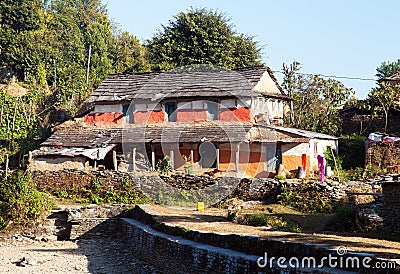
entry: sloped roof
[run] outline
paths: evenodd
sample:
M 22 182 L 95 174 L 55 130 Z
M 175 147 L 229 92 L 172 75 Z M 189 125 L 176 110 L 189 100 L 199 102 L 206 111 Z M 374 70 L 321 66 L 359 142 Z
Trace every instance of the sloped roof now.
M 225 122 L 221 123 L 211 122 L 205 122 L 207 123 L 189 124 L 174 123 L 162 125 L 130 125 L 124 128 L 86 128 L 76 129 L 66 128 L 57 130 L 49 139 L 42 143 L 42 146 L 83 147 L 103 147 L 110 144 L 148 142 L 161 143 L 192 142 L 197 143 L 206 140 L 217 143 L 222 142 L 239 142 L 244 140 L 247 133 L 253 125 L 250 123 L 233 123 Z
M 315 132 L 299 129 L 286 127 L 282 127 L 273 125 L 267 125 L 265 124 L 260 126 L 276 130 L 287 134 L 294 135 L 291 137 L 300 138 L 322 139 L 333 140 L 338 140 L 339 138 L 335 136 L 325 134 L 321 133 Z
M 213 69 L 206 69 L 202 67 L 193 69 L 175 70 L 163 73 L 155 73 L 157 72 L 144 73 L 114 74 L 105 79 L 86 102 L 87 105 L 94 102 L 127 101 L 134 99 L 154 100 L 154 101 L 166 98 L 205 97 L 222 97 L 226 96 L 245 97 L 251 97 L 259 95 L 263 95 L 285 99 L 290 99 L 283 91 L 273 74 L 272 70 L 268 67 L 261 66 L 259 67 L 251 67 L 232 70 L 226 70 L 221 68 Z M 257 92 L 252 90 L 260 80 L 264 73 L 268 74 L 276 85 L 278 92 Z
M 400 71 L 398 71 L 388 76 L 381 79 L 379 79 L 379 82 L 385 81 L 396 82 L 400 82 Z

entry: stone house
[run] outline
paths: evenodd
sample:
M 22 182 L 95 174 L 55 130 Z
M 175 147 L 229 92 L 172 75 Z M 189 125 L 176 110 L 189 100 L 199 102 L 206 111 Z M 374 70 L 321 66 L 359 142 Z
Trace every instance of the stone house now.
M 67 168 L 86 169 L 113 169 L 123 171 L 134 171 L 156 169 L 157 164 L 168 155 L 171 167 L 178 172 L 230 174 L 251 177 L 265 177 L 275 175 L 279 164 L 283 164 L 286 170 L 296 171 L 299 166 L 305 166 L 307 173 L 316 170 L 316 157 L 329 146 L 337 150 L 337 138 L 329 135 L 283 127 L 283 118 L 286 110 L 285 105 L 290 100 L 279 85 L 270 67 L 251 67 L 232 70 L 198 67 L 162 73 L 138 73 L 111 75 L 96 89 L 85 103 L 74 120 L 65 122 L 56 128 L 52 136 L 42 144 L 41 148 L 30 153 L 30 169 L 50 170 Z

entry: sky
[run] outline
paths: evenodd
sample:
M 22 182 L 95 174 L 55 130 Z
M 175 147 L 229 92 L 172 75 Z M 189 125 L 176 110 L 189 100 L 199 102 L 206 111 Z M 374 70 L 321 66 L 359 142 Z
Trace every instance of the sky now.
M 179 0 L 172 1 L 162 0 L 133 1 L 129 0 L 102 0 L 107 6 L 110 18 L 119 25 L 122 30 L 128 31 L 143 41 L 151 38 L 161 27 L 173 19 L 174 15 L 187 10 L 191 7 L 198 8 L 207 8 L 220 11 L 230 18 L 237 32 L 251 35 L 262 47 L 262 61 L 274 70 L 277 78 L 281 81 L 282 77 L 281 71 L 283 63 L 289 64 L 296 60 L 302 64 L 301 72 L 331 76 L 368 79 L 362 80 L 335 78 L 354 90 L 357 98 L 362 99 L 366 97 L 370 89 L 376 86 L 376 68 L 384 61 L 395 61 L 400 58 L 400 37 L 398 15 L 400 8 L 400 1 L 342 0 L 297 0 L 264 1 L 248 0 L 244 1 L 226 0 L 195 0 L 191 1 Z

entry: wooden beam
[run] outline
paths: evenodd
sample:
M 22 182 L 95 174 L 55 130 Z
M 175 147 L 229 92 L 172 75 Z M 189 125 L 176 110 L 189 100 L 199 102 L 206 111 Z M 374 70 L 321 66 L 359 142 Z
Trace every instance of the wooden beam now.
M 192 148 L 192 144 L 191 146 L 190 155 L 191 167 L 193 172 L 194 158 L 194 153 Z
M 220 165 L 220 151 L 218 147 L 216 150 L 216 167 L 219 171 Z
M 170 152 L 170 156 L 171 160 L 170 158 L 172 170 L 176 169 L 175 168 L 174 163 L 174 152 L 172 149 Z
M 240 144 L 237 144 L 236 148 L 236 152 L 235 155 L 236 153 L 235 157 L 236 155 L 235 160 L 235 171 L 238 172 L 239 170 L 239 165 L 240 149 L 239 151 L 240 147 Z
M 117 155 L 116 151 L 114 149 L 113 151 L 113 158 L 114 170 L 116 171 L 118 170 Z
M 132 155 L 132 168 L 135 173 L 136 171 L 136 148 L 133 148 Z

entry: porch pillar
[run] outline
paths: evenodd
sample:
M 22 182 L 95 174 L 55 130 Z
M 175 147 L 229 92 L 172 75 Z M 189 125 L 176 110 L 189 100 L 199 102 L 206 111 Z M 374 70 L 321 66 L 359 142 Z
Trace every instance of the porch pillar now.
M 116 171 L 118 170 L 117 155 L 115 150 L 113 150 L 113 158 L 114 170 Z
M 235 157 L 236 155 L 235 160 L 235 172 L 238 172 L 239 170 L 239 162 L 240 152 L 239 147 L 240 149 L 240 144 L 237 144 L 236 147 L 236 151 L 235 155 L 236 153 Z
M 220 151 L 218 147 L 216 150 L 216 167 L 219 171 L 220 165 L 219 167 L 220 161 Z
M 136 148 L 133 148 L 132 155 L 133 171 L 136 172 Z
M 152 143 L 151 146 L 151 154 L 152 168 L 154 172 L 156 169 L 156 164 L 155 153 L 154 148 Z
M 193 149 L 191 144 L 190 155 L 191 167 L 193 171 L 194 159 L 194 154 Z
M 172 170 L 175 170 L 174 163 L 174 152 L 172 149 L 170 152 L 171 164 Z

